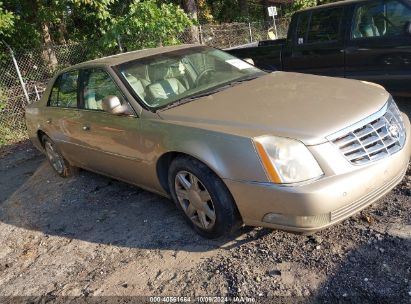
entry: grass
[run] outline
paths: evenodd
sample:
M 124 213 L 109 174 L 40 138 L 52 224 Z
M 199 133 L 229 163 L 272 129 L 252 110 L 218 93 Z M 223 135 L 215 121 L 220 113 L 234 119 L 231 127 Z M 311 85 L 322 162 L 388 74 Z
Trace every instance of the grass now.
M 27 138 L 27 134 L 25 128 L 13 128 L 13 129 L 7 126 L 0 126 L 0 147 L 3 146 L 15 143 Z

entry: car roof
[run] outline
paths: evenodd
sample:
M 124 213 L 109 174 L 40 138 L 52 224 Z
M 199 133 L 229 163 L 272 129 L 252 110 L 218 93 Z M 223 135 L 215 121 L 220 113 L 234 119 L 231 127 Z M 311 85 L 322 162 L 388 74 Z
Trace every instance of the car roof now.
M 341 1 L 325 4 L 320 5 L 312 7 L 311 7 L 298 11 L 298 13 L 303 12 L 310 11 L 314 10 L 321 9 L 336 7 L 342 7 L 348 5 L 369 1 L 371 0 L 344 0 L 342 1 Z
M 106 57 L 104 57 L 84 62 L 71 66 L 61 71 L 62 72 L 75 69 L 79 69 L 85 67 L 89 67 L 93 65 L 102 66 L 100 65 L 113 66 L 118 65 L 126 62 L 154 55 L 175 51 L 176 50 L 186 49 L 201 46 L 197 44 L 183 44 L 185 45 L 180 45 L 154 48 L 145 49 L 118 54 Z

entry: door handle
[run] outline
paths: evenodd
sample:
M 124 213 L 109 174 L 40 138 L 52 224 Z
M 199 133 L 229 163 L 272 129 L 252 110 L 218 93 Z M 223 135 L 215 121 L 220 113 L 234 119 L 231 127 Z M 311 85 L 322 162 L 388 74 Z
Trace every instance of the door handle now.
M 345 52 L 349 54 L 350 53 L 352 53 L 357 52 L 361 50 L 359 47 L 347 47 L 345 50 Z
M 82 130 L 85 131 L 89 131 L 90 129 L 90 127 L 85 125 L 85 126 L 82 127 Z

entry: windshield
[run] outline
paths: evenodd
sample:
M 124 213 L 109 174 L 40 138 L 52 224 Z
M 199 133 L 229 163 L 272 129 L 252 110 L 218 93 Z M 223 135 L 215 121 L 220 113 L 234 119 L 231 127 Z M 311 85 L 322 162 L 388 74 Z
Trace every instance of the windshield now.
M 209 93 L 213 93 L 218 89 L 230 84 L 235 84 L 239 82 L 255 78 L 265 74 L 265 73 L 248 63 L 219 50 L 206 47 L 194 47 L 161 54 L 139 59 L 125 63 L 119 66 L 118 70 L 123 78 L 129 85 L 134 92 L 148 107 L 156 109 L 165 107 L 185 101 L 193 100 L 196 96 L 200 97 Z

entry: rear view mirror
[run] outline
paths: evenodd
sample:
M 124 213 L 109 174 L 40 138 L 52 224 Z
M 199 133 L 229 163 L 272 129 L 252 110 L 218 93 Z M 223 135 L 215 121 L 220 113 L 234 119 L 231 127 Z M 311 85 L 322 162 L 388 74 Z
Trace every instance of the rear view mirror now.
M 117 115 L 132 115 L 132 113 L 129 108 L 127 104 L 121 104 L 121 103 L 120 99 L 116 96 L 106 96 L 102 101 L 102 109 L 106 112 Z
M 244 60 L 244 61 L 252 65 L 255 65 L 254 60 L 251 58 L 246 58 L 242 60 Z

